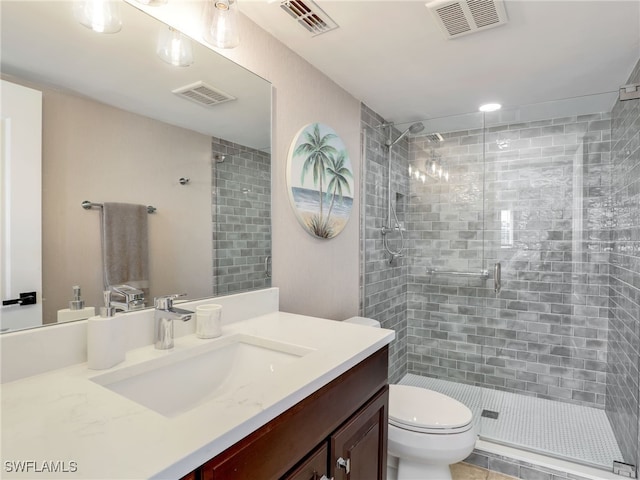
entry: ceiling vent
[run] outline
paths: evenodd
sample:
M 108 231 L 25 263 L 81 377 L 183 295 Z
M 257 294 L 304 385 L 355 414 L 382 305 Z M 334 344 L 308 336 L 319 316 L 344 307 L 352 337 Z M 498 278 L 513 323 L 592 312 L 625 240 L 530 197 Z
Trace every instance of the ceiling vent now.
M 229 101 L 236 100 L 236 98 L 199 80 L 198 82 L 173 90 L 172 93 L 186 99 L 207 107 L 217 105 Z
M 472 33 L 502 25 L 508 22 L 505 8 L 502 0 L 438 0 L 425 5 L 430 10 L 447 39 L 455 38 Z
M 291 15 L 301 25 L 314 36 L 319 35 L 338 28 L 337 23 L 330 18 L 316 3 L 311 0 L 282 0 L 280 4 L 281 8 Z

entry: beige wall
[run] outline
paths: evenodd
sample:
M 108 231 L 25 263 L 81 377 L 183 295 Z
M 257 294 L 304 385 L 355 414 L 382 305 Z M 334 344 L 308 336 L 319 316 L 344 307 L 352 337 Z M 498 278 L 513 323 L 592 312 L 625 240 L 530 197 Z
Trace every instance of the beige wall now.
M 82 210 L 81 201 L 139 203 L 157 207 L 157 212 L 149 217 L 150 296 L 186 292 L 192 299 L 212 294 L 211 138 L 86 99 L 44 88 L 43 114 L 43 291 L 45 324 L 55 321 L 57 309 L 68 307 L 73 285 L 80 284 L 88 307 L 102 304 L 102 278 L 99 210 Z M 191 177 L 189 186 L 178 185 L 179 177 Z
M 223 54 L 271 82 L 274 87 L 274 111 L 272 157 L 273 285 L 280 288 L 280 310 L 340 320 L 358 314 L 359 296 L 359 244 L 360 124 L 360 103 L 322 73 L 248 19 L 243 16 L 241 46 Z M 332 240 L 319 240 L 306 233 L 298 223 L 289 202 L 286 184 L 286 162 L 290 142 L 301 127 L 312 122 L 320 122 L 331 126 L 346 144 L 353 166 L 356 191 L 351 218 L 344 230 Z
M 273 285 L 280 288 L 280 310 L 340 320 L 358 314 L 359 298 L 359 229 L 360 127 L 360 102 L 311 65 L 246 17 L 241 15 L 241 45 L 231 50 L 215 50 L 271 82 L 273 86 L 272 161 L 273 273 Z M 302 126 L 313 122 L 320 122 L 331 126 L 344 141 L 352 160 L 356 189 L 351 219 L 344 230 L 335 238 L 327 241 L 314 238 L 304 231 L 296 219 L 289 202 L 285 179 L 287 155 L 290 142 Z M 136 6 L 195 38 L 200 38 L 200 24 L 201 6 L 198 2 L 170 2 L 161 8 Z

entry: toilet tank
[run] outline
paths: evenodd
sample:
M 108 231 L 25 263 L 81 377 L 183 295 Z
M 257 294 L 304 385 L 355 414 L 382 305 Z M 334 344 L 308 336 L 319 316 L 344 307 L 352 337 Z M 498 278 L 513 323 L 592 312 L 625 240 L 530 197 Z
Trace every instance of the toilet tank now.
M 381 327 L 381 323 L 376 320 L 370 318 L 364 317 L 356 316 L 350 318 L 346 320 L 344 320 L 344 322 L 357 324 L 379 328 Z

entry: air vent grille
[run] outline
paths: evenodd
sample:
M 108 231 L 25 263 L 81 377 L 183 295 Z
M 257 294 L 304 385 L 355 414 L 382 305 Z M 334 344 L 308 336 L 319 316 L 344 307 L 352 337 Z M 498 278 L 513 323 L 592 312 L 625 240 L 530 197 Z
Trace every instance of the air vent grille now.
M 216 105 L 229 101 L 236 100 L 236 98 L 201 81 L 194 83 L 174 90 L 171 92 L 186 99 L 204 106 L 210 107 Z
M 459 3 L 452 3 L 436 10 L 449 34 L 452 36 L 471 31 L 471 27 Z
M 478 28 L 486 27 L 500 22 L 500 20 L 494 1 L 488 0 L 468 0 L 468 5 L 475 23 Z
M 431 11 L 439 26 L 447 38 L 454 38 L 479 31 L 505 24 L 507 21 L 506 11 L 502 0 L 438 0 L 425 5 Z
M 338 28 L 337 23 L 330 18 L 316 3 L 311 0 L 282 0 L 280 4 L 281 8 L 292 16 L 302 26 L 314 36 L 316 36 Z

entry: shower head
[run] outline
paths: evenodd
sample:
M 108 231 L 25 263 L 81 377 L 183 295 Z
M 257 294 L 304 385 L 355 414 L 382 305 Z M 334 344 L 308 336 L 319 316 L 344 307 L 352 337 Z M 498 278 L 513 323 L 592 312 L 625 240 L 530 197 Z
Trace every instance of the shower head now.
M 425 127 L 421 122 L 417 122 L 412 124 L 406 129 L 392 142 L 390 138 L 386 146 L 390 147 L 394 145 L 402 139 L 405 135 L 409 133 L 414 134 L 421 132 Z
M 410 125 L 409 130 L 411 134 L 415 134 L 420 132 L 424 130 L 425 127 L 424 126 L 422 122 L 417 122 Z

